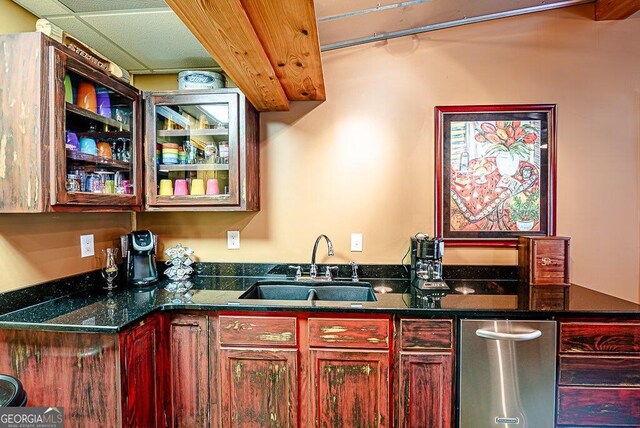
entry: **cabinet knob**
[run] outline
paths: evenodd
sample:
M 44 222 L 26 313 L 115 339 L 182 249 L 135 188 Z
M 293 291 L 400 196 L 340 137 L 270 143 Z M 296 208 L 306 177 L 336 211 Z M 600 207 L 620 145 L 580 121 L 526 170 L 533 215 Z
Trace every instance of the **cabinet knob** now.
M 543 257 L 541 260 L 541 264 L 544 266 L 548 265 L 552 263 L 552 260 L 548 257 Z

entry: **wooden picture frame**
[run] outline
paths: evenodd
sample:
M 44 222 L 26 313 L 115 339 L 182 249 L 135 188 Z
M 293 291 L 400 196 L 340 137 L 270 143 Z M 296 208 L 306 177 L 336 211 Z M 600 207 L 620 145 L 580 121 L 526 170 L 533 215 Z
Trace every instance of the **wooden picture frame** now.
M 449 246 L 516 246 L 519 236 L 555 236 L 556 174 L 556 106 L 551 104 L 537 105 L 505 105 L 439 106 L 435 108 L 436 189 L 435 236 L 442 237 Z

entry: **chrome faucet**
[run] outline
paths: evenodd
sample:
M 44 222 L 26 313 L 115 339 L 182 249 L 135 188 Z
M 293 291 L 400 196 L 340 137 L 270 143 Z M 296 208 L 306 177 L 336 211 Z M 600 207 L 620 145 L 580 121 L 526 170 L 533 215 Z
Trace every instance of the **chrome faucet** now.
M 314 244 L 311 261 L 310 270 L 310 279 L 316 279 L 317 275 L 316 254 L 319 242 L 324 237 L 327 243 L 328 251 L 328 256 L 333 256 L 334 254 L 333 245 L 330 239 L 326 235 L 322 234 L 317 237 L 317 238 Z

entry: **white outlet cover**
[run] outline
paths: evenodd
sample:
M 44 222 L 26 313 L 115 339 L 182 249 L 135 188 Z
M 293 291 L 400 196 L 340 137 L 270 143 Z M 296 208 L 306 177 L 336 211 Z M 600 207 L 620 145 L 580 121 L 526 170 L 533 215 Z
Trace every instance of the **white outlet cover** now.
M 363 250 L 363 234 L 361 233 L 352 233 L 351 236 L 351 252 L 362 252 Z
M 94 256 L 95 252 L 94 247 L 94 237 L 93 233 L 88 235 L 80 235 L 81 254 L 81 258 Z
M 230 249 L 240 249 L 240 232 L 238 231 L 227 231 L 227 248 Z

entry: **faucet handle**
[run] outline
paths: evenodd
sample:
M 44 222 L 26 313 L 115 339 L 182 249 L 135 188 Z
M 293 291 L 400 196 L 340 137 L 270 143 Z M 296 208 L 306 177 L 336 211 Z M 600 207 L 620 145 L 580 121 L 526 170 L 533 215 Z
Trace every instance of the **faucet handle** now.
M 328 280 L 332 280 L 333 279 L 332 272 L 330 271 L 335 271 L 337 274 L 338 270 L 338 266 L 326 266 L 325 272 L 324 274 L 324 278 Z
M 355 282 L 359 281 L 358 270 L 358 266 L 354 261 L 350 261 L 350 263 L 352 270 L 352 274 L 351 278 L 353 282 Z
M 299 280 L 302 276 L 302 269 L 300 265 L 289 265 L 289 269 L 295 269 L 295 280 Z

